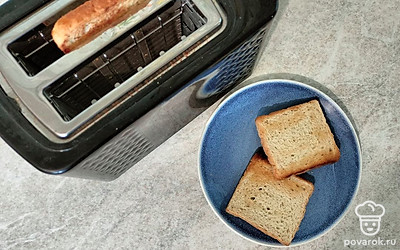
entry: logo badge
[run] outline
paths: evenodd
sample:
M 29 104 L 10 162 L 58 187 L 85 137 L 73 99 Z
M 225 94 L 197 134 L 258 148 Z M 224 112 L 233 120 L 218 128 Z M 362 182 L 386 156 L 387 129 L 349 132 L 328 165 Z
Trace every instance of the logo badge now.
M 377 234 L 379 232 L 380 228 L 381 217 L 383 216 L 385 212 L 385 208 L 383 206 L 372 201 L 365 201 L 364 203 L 360 204 L 355 208 L 355 212 L 358 217 L 359 217 L 360 225 L 361 232 L 365 235 L 369 236 L 373 236 Z

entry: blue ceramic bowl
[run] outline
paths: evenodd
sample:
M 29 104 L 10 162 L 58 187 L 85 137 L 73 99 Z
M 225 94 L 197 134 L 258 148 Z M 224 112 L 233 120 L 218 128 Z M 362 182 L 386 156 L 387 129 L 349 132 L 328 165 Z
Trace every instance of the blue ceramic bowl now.
M 336 103 L 325 94 L 314 88 L 298 82 L 283 80 L 270 80 L 257 82 L 242 88 L 232 94 L 220 104 L 207 123 L 203 136 L 199 156 L 199 172 L 201 184 L 205 195 L 210 205 L 219 218 L 229 227 L 243 237 L 260 244 L 271 246 L 280 246 L 280 243 L 256 229 L 244 221 L 225 212 L 226 207 L 253 153 L 261 146 L 255 124 L 255 117 L 318 98 L 341 153 L 340 161 L 307 172 L 307 176 L 314 184 L 315 188 L 308 204 L 305 216 L 296 235 L 292 242 L 291 246 L 305 243 L 317 238 L 329 230 L 340 221 L 346 212 L 358 188 L 361 169 L 361 155 L 359 143 L 355 130 L 346 115 Z

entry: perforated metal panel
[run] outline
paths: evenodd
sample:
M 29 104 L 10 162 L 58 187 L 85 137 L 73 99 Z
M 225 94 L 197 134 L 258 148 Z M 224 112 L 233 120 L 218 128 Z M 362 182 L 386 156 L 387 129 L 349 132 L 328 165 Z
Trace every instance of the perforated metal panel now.
M 108 180 L 112 180 L 118 177 L 126 171 L 146 155 L 154 149 L 154 146 L 145 138 L 137 132 L 136 132 L 134 128 L 128 128 L 99 149 L 67 173 L 68 176 L 75 177 Z
M 253 67 L 259 51 L 260 45 L 265 34 L 266 28 L 261 30 L 249 40 L 242 45 L 218 64 L 213 72 L 207 74 L 203 79 L 207 79 L 203 85 L 199 90 L 197 94 L 197 98 L 204 99 L 222 92 L 249 76 Z

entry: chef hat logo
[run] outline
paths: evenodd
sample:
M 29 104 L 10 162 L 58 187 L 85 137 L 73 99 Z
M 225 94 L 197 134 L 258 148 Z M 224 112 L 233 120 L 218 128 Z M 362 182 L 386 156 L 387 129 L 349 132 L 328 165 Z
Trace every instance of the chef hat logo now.
M 383 206 L 372 201 L 367 201 L 363 203 L 358 205 L 355 210 L 356 215 L 359 217 L 360 223 L 360 228 L 363 233 L 368 236 L 372 236 L 377 234 L 379 232 L 380 228 L 380 224 L 381 218 L 384 214 L 385 213 L 385 209 Z

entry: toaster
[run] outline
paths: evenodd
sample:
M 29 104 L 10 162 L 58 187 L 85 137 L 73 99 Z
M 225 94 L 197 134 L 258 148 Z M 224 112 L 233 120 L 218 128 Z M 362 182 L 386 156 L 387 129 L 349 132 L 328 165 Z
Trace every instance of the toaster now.
M 80 49 L 67 54 L 62 53 L 52 40 L 51 31 L 54 24 L 61 16 L 85 2 L 80 0 L 76 1 L 26 1 L 10 0 L 0 6 L 0 137 L 36 169 L 48 174 L 111 181 L 118 177 L 242 81 L 251 73 L 269 22 L 277 12 L 277 0 L 152 0 L 148 6 L 126 20 L 108 30 Z

